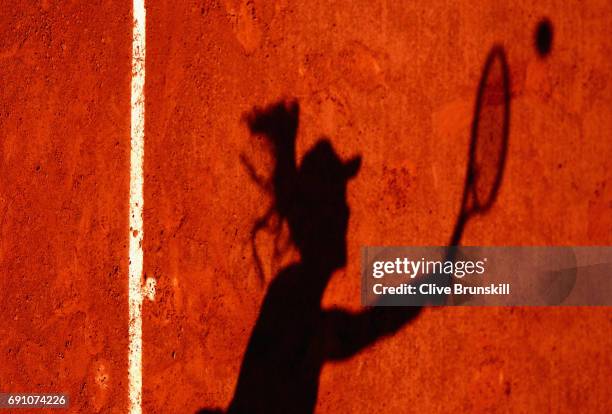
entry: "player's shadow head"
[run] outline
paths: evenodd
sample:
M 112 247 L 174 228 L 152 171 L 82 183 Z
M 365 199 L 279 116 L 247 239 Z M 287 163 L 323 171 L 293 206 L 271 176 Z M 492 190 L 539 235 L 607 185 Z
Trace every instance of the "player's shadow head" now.
M 306 153 L 298 170 L 292 208 L 288 211 L 287 216 L 291 237 L 302 256 L 303 261 L 322 263 L 327 262 L 329 270 L 344 266 L 346 262 L 346 235 L 349 217 L 349 208 L 346 201 L 346 192 L 348 180 L 356 175 L 360 166 L 360 158 L 355 158 L 345 163 L 340 160 L 328 139 L 322 139 L 311 149 Z
M 246 158 L 242 158 L 253 180 L 266 189 L 272 198 L 270 207 L 264 215 L 256 220 L 252 229 L 252 242 L 254 243 L 258 232 L 266 228 L 270 229 L 271 218 L 276 215 L 278 219 L 276 223 L 287 222 L 291 240 L 300 253 L 302 262 L 324 269 L 331 270 L 344 266 L 346 262 L 346 235 L 349 217 L 349 208 L 346 201 L 346 192 L 348 181 L 358 173 L 361 161 L 359 155 L 347 161 L 341 160 L 328 138 L 323 137 L 305 153 L 299 166 L 296 160 L 296 141 L 299 122 L 299 105 L 297 101 L 281 101 L 263 108 L 256 107 L 244 117 L 251 134 L 264 137 L 273 156 L 272 174 L 269 178 L 260 178 Z M 261 262 L 254 245 L 255 260 L 261 272 Z M 275 255 L 281 253 L 275 245 Z M 280 231 L 278 224 L 272 231 Z

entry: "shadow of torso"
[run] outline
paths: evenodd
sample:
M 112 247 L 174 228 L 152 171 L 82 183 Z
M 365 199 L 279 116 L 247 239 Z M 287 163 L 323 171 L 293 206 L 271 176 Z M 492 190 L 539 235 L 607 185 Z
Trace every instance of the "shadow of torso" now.
M 319 375 L 325 359 L 325 344 L 323 340 L 324 314 L 320 306 L 322 290 L 312 285 L 313 277 L 303 264 L 297 264 L 284 269 L 272 281 L 265 296 L 244 357 L 233 401 L 228 409 L 228 413 L 313 413 L 316 402 Z

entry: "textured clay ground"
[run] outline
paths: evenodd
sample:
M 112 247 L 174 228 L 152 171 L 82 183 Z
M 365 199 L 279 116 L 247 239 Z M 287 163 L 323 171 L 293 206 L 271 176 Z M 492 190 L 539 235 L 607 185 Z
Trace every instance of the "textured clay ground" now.
M 0 200 L 0 391 L 5 392 L 67 392 L 71 398 L 71 413 L 125 412 L 127 405 L 126 378 L 127 362 L 127 238 L 129 162 L 129 96 L 131 40 L 131 6 L 127 3 L 30 2 L 3 2 L 0 14 Z
M 263 233 L 256 243 L 264 262 L 266 282 L 259 282 L 249 242 L 251 225 L 268 209 L 269 197 L 251 180 L 239 157 L 246 156 L 263 175 L 269 172 L 270 157 L 241 120 L 246 111 L 284 99 L 297 99 L 301 106 L 298 155 L 304 154 L 321 136 L 327 136 L 343 159 L 360 153 L 363 168 L 349 186 L 348 265 L 334 276 L 322 302 L 359 311 L 359 248 L 363 245 L 446 245 L 452 232 L 461 200 L 476 90 L 487 54 L 496 43 L 505 47 L 511 76 L 512 106 L 506 171 L 496 203 L 489 213 L 468 223 L 461 242 L 466 245 L 608 245 L 612 243 L 612 6 L 608 1 L 459 2 L 229 0 L 214 2 L 148 0 L 144 243 L 146 276 L 157 278 L 157 297 L 144 305 L 144 411 L 148 413 L 190 413 L 202 407 L 226 407 L 232 397 L 243 354 L 268 283 L 281 266 L 296 255 L 288 253 L 282 263 L 271 263 L 273 238 Z M 129 101 L 131 17 L 130 2 L 5 4 L 0 15 L 0 220 L 0 391 L 66 391 L 72 396 L 72 412 L 125 412 L 127 392 L 127 223 L 129 164 Z M 612 406 L 612 310 L 604 308 L 430 308 L 395 335 L 379 341 L 349 360 L 326 365 L 321 373 L 317 413 L 480 412 L 608 412 Z M 532 35 L 541 17 L 549 17 L 555 30 L 549 56 L 538 56 Z

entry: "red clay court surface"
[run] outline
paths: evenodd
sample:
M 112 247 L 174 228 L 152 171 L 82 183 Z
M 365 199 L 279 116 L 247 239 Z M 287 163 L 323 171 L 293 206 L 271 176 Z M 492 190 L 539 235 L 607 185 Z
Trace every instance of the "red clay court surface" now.
M 143 413 L 192 413 L 203 407 L 226 407 L 232 398 L 243 354 L 266 288 L 276 272 L 296 256 L 291 251 L 277 264 L 271 260 L 274 237 L 264 232 L 256 239 L 266 277 L 261 285 L 250 246 L 250 230 L 271 200 L 251 179 L 240 158 L 243 154 L 264 174 L 272 160 L 244 123 L 244 113 L 283 99 L 298 99 L 301 108 L 297 147 L 298 159 L 322 136 L 327 136 L 342 159 L 361 154 L 362 168 L 349 185 L 348 265 L 333 277 L 322 304 L 360 310 L 359 248 L 363 245 L 445 245 L 449 240 L 461 200 L 475 96 L 486 56 L 495 44 L 505 47 L 511 78 L 512 112 L 505 176 L 493 209 L 469 223 L 462 238 L 463 245 L 610 245 L 612 239 L 612 4 L 606 1 L 480 2 L 267 1 L 178 2 L 147 0 L 146 118 L 144 180 L 144 276 L 157 279 L 156 300 L 143 302 Z M 0 13 L 0 347 L 0 392 L 67 392 L 74 413 L 123 413 L 128 411 L 127 372 L 128 324 L 127 291 L 132 13 L 130 2 L 6 2 Z M 381 340 L 346 361 L 326 364 L 320 377 L 316 413 L 481 412 L 603 413 L 612 411 L 612 309 L 584 308 L 430 308 L 396 334 Z M 549 18 L 555 30 L 550 54 L 542 58 L 534 46 L 534 30 L 542 17 Z

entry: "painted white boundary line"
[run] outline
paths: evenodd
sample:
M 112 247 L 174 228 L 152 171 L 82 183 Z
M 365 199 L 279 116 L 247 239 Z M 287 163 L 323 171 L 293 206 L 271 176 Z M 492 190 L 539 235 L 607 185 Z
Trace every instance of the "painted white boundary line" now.
M 130 229 L 129 236 L 129 276 L 128 287 L 129 321 L 128 378 L 129 406 L 129 414 L 141 414 L 142 410 L 142 329 L 143 277 L 143 249 L 142 245 L 143 235 L 143 171 L 144 149 L 145 105 L 144 91 L 145 77 L 145 20 L 146 16 L 144 0 L 133 0 L 132 74 L 131 79 L 131 128 L 129 222 Z

